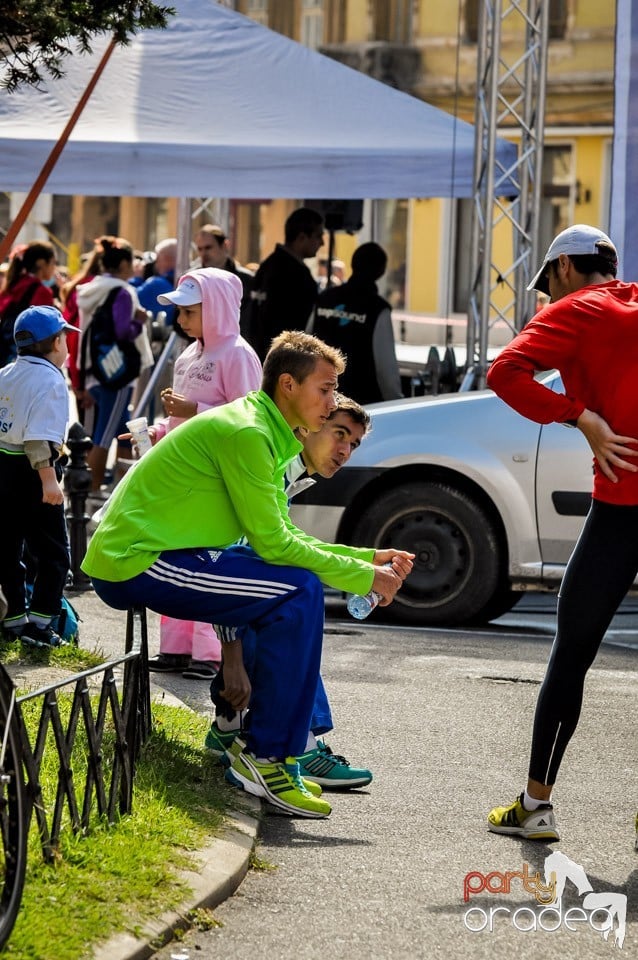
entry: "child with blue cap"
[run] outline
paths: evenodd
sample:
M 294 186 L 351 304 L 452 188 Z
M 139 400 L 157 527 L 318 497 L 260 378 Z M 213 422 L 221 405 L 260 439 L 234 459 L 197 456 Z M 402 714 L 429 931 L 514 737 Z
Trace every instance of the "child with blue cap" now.
M 67 356 L 66 331 L 77 329 L 65 321 L 58 309 L 48 306 L 32 306 L 19 314 L 13 327 L 18 356 L 15 361 L 0 370 L 0 500 L 6 507 L 3 517 L 3 542 L 0 554 L 0 589 L 4 592 L 8 608 L 2 622 L 4 638 L 39 647 L 58 646 L 63 642 L 51 627 L 51 621 L 59 614 L 64 586 L 69 567 L 69 552 L 64 513 L 64 496 L 60 486 L 61 468 L 58 462 L 69 419 L 68 389 L 62 370 Z M 37 568 L 30 605 L 27 601 L 23 555 L 26 546 L 35 561 Z

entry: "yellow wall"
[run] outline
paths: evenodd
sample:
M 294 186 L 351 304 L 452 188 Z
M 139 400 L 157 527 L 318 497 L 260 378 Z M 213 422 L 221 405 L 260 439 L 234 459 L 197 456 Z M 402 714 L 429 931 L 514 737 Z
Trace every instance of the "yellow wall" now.
M 284 224 L 289 214 L 299 205 L 293 201 L 279 199 L 263 205 L 261 209 L 261 252 L 263 260 L 273 251 L 277 243 L 284 243 Z
M 368 19 L 367 0 L 348 0 L 346 8 L 345 31 L 345 37 L 346 41 L 356 42 L 364 42 L 368 40 L 369 23 Z
M 601 208 L 604 167 L 604 157 L 606 138 L 599 136 L 584 136 L 578 138 L 576 142 L 576 176 L 581 185 L 580 194 L 580 203 L 576 202 L 575 211 L 575 221 L 589 223 L 595 225 L 603 224 L 604 214 Z
M 128 240 L 134 248 L 144 250 L 146 246 L 146 200 L 142 198 L 130 198 L 123 198 L 120 204 L 119 235 Z
M 443 202 L 435 199 L 411 200 L 410 209 L 410 228 L 408 240 L 409 280 L 406 306 L 409 311 L 435 314 L 439 314 L 439 278 L 447 260 L 448 252 L 441 250 Z
M 344 233 L 337 233 L 335 236 L 335 257 L 342 260 L 345 264 L 345 276 L 349 278 L 351 271 L 350 265 L 353 253 L 358 245 L 359 241 L 356 235 L 351 235 Z M 327 249 L 319 254 L 322 255 L 327 254 Z

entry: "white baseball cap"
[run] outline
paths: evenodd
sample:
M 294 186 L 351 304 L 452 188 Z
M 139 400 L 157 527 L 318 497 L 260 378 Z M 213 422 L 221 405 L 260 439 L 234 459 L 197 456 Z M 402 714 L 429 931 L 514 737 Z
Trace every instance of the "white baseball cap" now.
M 202 302 L 202 294 L 200 286 L 194 279 L 188 277 L 180 282 L 176 290 L 170 293 L 162 294 L 157 297 L 158 302 L 163 305 L 167 305 L 172 304 L 179 307 L 186 306 L 191 306 Z
M 569 256 L 592 255 L 603 256 L 617 267 L 618 257 L 616 249 L 609 237 L 601 230 L 592 226 L 584 224 L 576 224 L 560 232 L 550 245 L 540 268 L 527 287 L 527 291 L 536 290 L 549 295 L 548 279 L 545 274 L 548 264 L 557 259 L 562 253 Z

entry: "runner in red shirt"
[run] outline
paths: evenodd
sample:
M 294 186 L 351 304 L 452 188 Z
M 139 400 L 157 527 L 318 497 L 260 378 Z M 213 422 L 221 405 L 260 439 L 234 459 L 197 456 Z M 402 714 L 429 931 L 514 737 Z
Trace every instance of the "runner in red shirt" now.
M 566 748 L 576 728 L 580 713 L 585 678 L 611 620 L 638 573 L 638 368 L 638 285 L 615 280 L 618 263 L 616 249 L 608 236 L 595 227 L 579 224 L 562 231 L 550 246 L 541 267 L 528 287 L 550 295 L 551 301 L 501 353 L 488 372 L 488 385 L 519 413 L 539 423 L 561 422 L 582 430 L 594 454 L 594 483 L 591 509 L 563 577 L 557 608 L 557 632 L 536 707 L 527 788 L 510 806 L 493 808 L 488 817 L 488 828 L 494 832 L 547 840 L 559 839 L 550 795 Z M 555 368 L 561 373 L 566 395 L 557 394 L 533 378 L 536 372 Z

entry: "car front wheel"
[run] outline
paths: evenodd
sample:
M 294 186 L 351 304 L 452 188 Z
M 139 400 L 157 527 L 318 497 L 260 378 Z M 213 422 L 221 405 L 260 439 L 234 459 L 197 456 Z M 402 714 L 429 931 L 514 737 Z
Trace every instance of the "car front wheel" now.
M 464 492 L 442 483 L 420 482 L 404 484 L 382 495 L 368 506 L 357 521 L 352 538 L 354 543 L 378 548 L 393 547 L 415 553 L 414 568 L 387 611 L 403 623 L 415 625 L 460 624 L 476 620 L 477 615 L 488 606 L 499 587 L 499 545 L 492 523 L 480 505 Z

